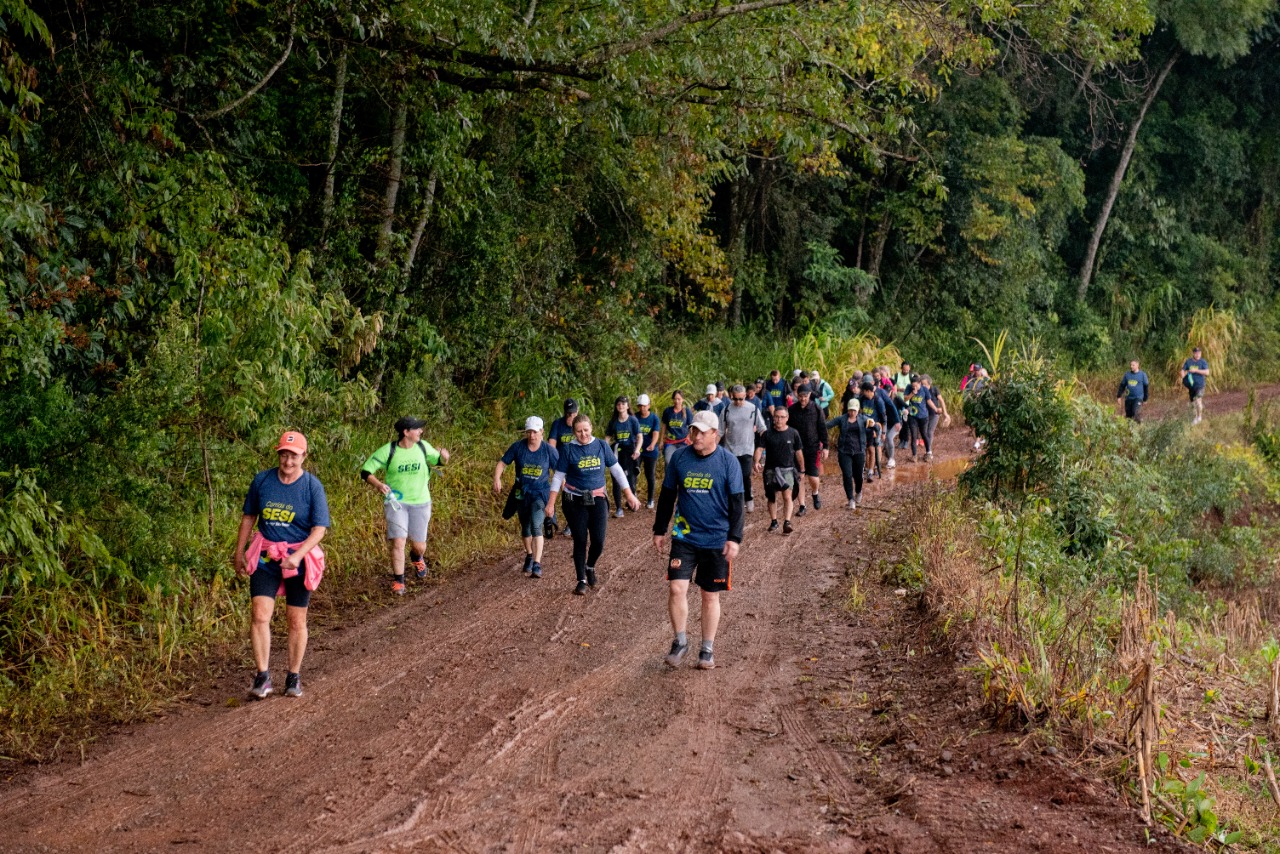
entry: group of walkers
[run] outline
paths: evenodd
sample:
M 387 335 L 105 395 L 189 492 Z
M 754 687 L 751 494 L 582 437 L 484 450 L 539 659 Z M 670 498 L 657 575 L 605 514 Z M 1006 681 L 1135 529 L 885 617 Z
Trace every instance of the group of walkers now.
M 603 584 L 598 564 L 605 546 L 610 508 L 605 473 L 610 473 L 615 518 L 640 509 L 639 476 L 645 475 L 647 508 L 654 511 L 653 544 L 667 566 L 669 615 L 674 637 L 665 663 L 678 667 L 687 651 L 688 588 L 691 582 L 701 589 L 702 640 L 697 667 L 714 668 L 713 646 L 720 617 L 719 594 L 730 589 L 733 563 L 742 540 L 746 514 L 755 511 L 754 477 L 758 476 L 770 518 L 768 533 L 792 534 L 795 518 L 820 509 L 823 462 L 835 450 L 848 510 L 857 510 L 865 485 L 896 467 L 899 454 L 931 462 L 936 426 L 951 423 L 946 402 L 929 377 L 903 361 L 895 373 L 885 366 L 852 372 L 834 413 L 835 392 L 818 371 L 795 371 L 788 382 L 777 369 L 749 384 L 709 383 L 702 398 L 689 407 L 681 390 L 673 391 L 671 405 L 656 413 L 647 394 L 638 395 L 634 412 L 628 396 L 618 396 L 600 439 L 591 418 L 570 398 L 548 431 L 538 415 L 526 418 L 522 431 L 494 467 L 493 490 L 501 495 L 505 470 L 511 466 L 515 476 L 504 507 L 504 518 L 519 517 L 526 576 L 542 578 L 545 540 L 559 532 L 556 509 L 562 508 L 566 529 L 573 540 L 574 594 L 580 596 Z M 244 501 L 234 561 L 236 571 L 250 576 L 252 648 L 256 671 L 249 695 L 260 700 L 274 691 L 269 670 L 271 619 L 278 596 L 286 597 L 288 630 L 286 696 L 302 696 L 300 670 L 307 643 L 307 608 L 326 566 L 320 542 L 331 523 L 327 499 L 321 481 L 305 470 L 307 439 L 291 430 L 277 442 L 278 466 L 255 475 Z M 426 550 L 431 511 L 431 469 L 449 463 L 450 453 L 423 440 L 423 420 L 406 416 L 395 423 L 396 439 L 376 449 L 360 469 L 360 477 L 383 498 L 393 594 L 404 595 L 407 567 L 421 580 L 429 575 Z M 1135 359 L 1117 389 L 1127 417 L 1141 421 L 1141 406 L 1149 397 L 1149 380 Z M 1178 375 L 1189 392 L 1194 423 L 1201 421 L 1208 364 L 1196 347 Z M 964 395 L 980 392 L 991 378 L 981 364 L 973 364 L 960 385 Z M 656 478 L 659 456 L 665 461 L 660 489 Z

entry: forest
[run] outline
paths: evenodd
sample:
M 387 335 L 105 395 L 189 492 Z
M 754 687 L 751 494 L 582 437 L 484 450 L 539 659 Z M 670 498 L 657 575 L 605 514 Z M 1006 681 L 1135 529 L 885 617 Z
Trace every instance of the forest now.
M 359 506 L 354 470 L 399 414 L 420 413 L 482 473 L 517 419 L 554 412 L 569 393 L 591 406 L 643 386 L 654 394 L 786 368 L 804 342 L 870 342 L 955 378 L 1003 331 L 1065 373 L 1111 378 L 1140 357 L 1159 388 L 1171 391 L 1190 339 L 1205 347 L 1218 385 L 1240 387 L 1280 377 L 1280 19 L 1275 0 L 1050 0 L 1037 4 L 747 0 L 743 2 L 327 0 L 282 3 L 137 0 L 59 4 L 0 0 L 0 696 L 7 754 L 39 755 L 67 720 L 131 716 L 164 694 L 167 674 L 242 613 L 229 562 L 242 491 L 281 429 L 306 430 L 340 508 Z M 367 535 L 349 534 L 334 547 L 338 571 L 366 571 Z M 465 486 L 458 485 L 440 526 L 481 511 Z M 835 383 L 860 364 L 837 361 L 825 373 Z M 485 544 L 460 537 L 458 554 Z

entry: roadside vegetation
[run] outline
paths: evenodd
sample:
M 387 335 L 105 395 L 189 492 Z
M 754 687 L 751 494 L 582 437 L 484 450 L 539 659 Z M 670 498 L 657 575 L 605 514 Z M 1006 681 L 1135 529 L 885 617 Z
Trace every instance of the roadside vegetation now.
M 1243 413 L 1215 416 L 1193 429 L 1182 413 L 1138 427 L 1101 404 L 1033 351 L 1007 355 L 988 390 L 965 401 L 965 419 L 988 444 L 955 488 L 939 489 L 913 505 L 894 527 L 911 532 L 907 557 L 888 571 L 894 581 L 919 591 L 939 633 L 968 664 L 999 726 L 1026 731 L 1113 778 L 1140 812 L 1191 842 L 1275 852 L 1280 832 L 1280 791 L 1273 776 L 1280 763 L 1277 644 L 1280 536 L 1280 474 L 1276 413 L 1251 401 Z

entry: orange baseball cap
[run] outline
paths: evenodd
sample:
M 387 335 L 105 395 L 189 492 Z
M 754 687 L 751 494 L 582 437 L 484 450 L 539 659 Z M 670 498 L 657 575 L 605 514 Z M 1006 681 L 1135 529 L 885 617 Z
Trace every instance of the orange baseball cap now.
M 303 454 L 307 453 L 307 441 L 305 437 L 301 432 L 289 431 L 281 435 L 276 451 L 292 451 L 296 453 Z

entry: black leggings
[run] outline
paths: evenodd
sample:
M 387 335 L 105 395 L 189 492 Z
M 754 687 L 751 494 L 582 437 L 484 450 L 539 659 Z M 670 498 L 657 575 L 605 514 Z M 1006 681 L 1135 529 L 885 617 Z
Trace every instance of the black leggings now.
M 647 499 L 651 504 L 655 499 L 655 495 L 657 491 L 656 472 L 657 457 L 650 458 L 642 457 L 644 475 L 647 483 Z
M 737 457 L 740 464 L 744 489 L 744 501 L 753 501 L 752 480 L 751 480 L 754 467 L 754 456 L 749 454 Z
M 617 454 L 618 463 L 626 474 L 627 484 L 634 494 L 636 488 L 638 461 L 632 457 L 634 446 L 619 446 Z M 615 506 L 622 507 L 623 498 L 622 485 L 615 478 L 613 484 L 613 493 Z
M 573 538 L 573 556 L 576 574 L 579 581 L 586 581 L 586 570 L 588 566 L 594 568 L 602 552 L 605 543 L 609 510 L 608 500 L 603 497 L 596 497 L 594 504 L 589 507 L 580 501 L 567 499 L 564 503 L 564 514 Z M 588 549 L 588 536 L 591 543 Z
M 865 453 L 849 454 L 842 452 L 837 455 L 841 470 L 844 490 L 847 499 L 854 499 L 863 489 L 863 474 L 866 458 Z
M 931 452 L 931 447 L 932 441 L 927 429 L 927 419 L 920 419 L 912 418 L 907 421 L 909 429 L 909 449 L 913 457 L 916 455 L 917 441 L 920 440 L 924 441 L 926 453 Z

